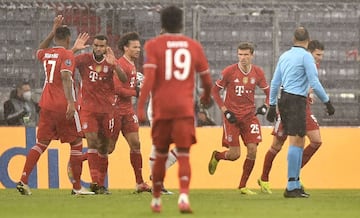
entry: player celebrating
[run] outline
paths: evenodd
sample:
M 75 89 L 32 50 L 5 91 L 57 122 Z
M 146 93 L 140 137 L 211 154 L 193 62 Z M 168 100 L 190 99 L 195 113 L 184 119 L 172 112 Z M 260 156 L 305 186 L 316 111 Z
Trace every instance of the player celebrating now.
M 246 184 L 254 166 L 258 143 L 261 142 L 261 129 L 259 121 L 255 115 L 255 107 L 254 98 L 256 86 L 260 87 L 266 95 L 266 103 L 261 107 L 266 110 L 268 104 L 269 94 L 269 86 L 265 78 L 263 70 L 257 66 L 252 64 L 252 60 L 254 51 L 254 46 L 250 43 L 245 42 L 238 45 L 238 54 L 239 62 L 227 67 L 222 71 L 221 78 L 217 80 L 216 85 L 212 90 L 212 94 L 219 107 L 224 114 L 223 125 L 223 134 L 222 145 L 230 149 L 222 152 L 214 151 L 211 157 L 208 170 L 211 175 L 214 174 L 218 163 L 221 160 L 236 161 L 240 156 L 240 147 L 239 136 L 241 136 L 247 149 L 247 155 L 243 167 L 243 172 L 238 189 L 239 187 L 241 194 L 253 195 L 257 193 L 247 188 Z M 220 96 L 219 90 L 226 90 L 226 96 L 224 102 Z
M 73 187 L 72 194 L 95 194 L 81 187 L 80 178 L 82 170 L 82 162 L 81 158 L 82 152 L 82 139 L 79 135 L 80 125 L 77 112 L 75 108 L 75 101 L 73 81 L 74 75 L 74 68 L 75 64 L 73 52 L 68 49 L 70 42 L 70 30 L 67 26 L 62 26 L 63 17 L 59 15 L 55 17 L 52 30 L 44 41 L 42 41 L 37 52 L 37 58 L 43 63 L 46 76 L 43 90 L 39 104 L 41 108 L 39 116 L 40 116 L 37 133 L 37 142 L 28 153 L 20 181 L 15 186 L 22 195 L 32 195 L 31 190 L 27 184 L 29 176 L 40 157 L 47 148 L 51 141 L 59 139 L 63 143 L 69 143 L 71 147 L 70 156 L 70 162 L 72 166 L 73 180 Z M 48 48 L 53 38 L 56 46 L 52 48 Z
M 138 104 L 138 112 L 139 120 L 144 121 L 146 116 L 144 108 L 146 101 L 151 91 L 153 112 L 152 135 L 153 142 L 156 147 L 156 156 L 153 171 L 153 197 L 151 203 L 151 208 L 153 212 L 161 212 L 162 207 L 161 200 L 161 190 L 165 174 L 165 164 L 167 159 L 170 144 L 174 142 L 178 153 L 177 158 L 179 165 L 178 175 L 180 186 L 180 194 L 178 200 L 178 206 L 181 213 L 192 213 L 189 200 L 189 186 L 191 178 L 191 170 L 189 158 L 191 145 L 196 142 L 194 120 L 194 98 L 193 94 L 195 81 L 195 71 L 200 72 L 200 76 L 204 90 L 204 94 L 201 99 L 201 102 L 206 105 L 210 103 L 211 79 L 209 72 L 207 60 L 200 44 L 196 41 L 181 34 L 183 22 L 183 11 L 179 8 L 175 6 L 171 6 L 164 8 L 161 12 L 161 27 L 164 29 L 165 33 L 150 40 L 145 44 L 146 62 L 144 65 L 144 74 L 145 78 Z
M 166 166 L 166 170 L 172 166 L 177 162 L 177 152 L 175 147 L 168 152 L 168 157 L 165 166 Z M 155 160 L 156 156 L 156 148 L 154 144 L 152 144 L 151 149 L 151 151 L 149 157 L 149 165 L 151 174 L 150 176 L 150 180 L 152 180 L 152 173 Z M 153 113 L 152 109 L 151 96 L 149 102 L 147 109 L 147 117 L 149 121 L 150 125 L 152 125 L 152 121 Z M 163 186 L 161 192 L 163 194 L 170 195 L 174 193 L 170 191 L 165 188 L 163 184 Z M 165 33 L 165 29 L 161 29 L 160 34 L 164 34 Z
M 114 77 L 115 89 L 117 95 L 117 99 L 115 113 L 115 123 L 113 135 L 111 142 L 111 146 L 110 153 L 114 150 L 116 142 L 121 131 L 130 148 L 130 161 L 134 171 L 136 182 L 136 192 L 151 192 L 151 187 L 143 181 L 142 170 L 142 156 L 140 146 L 139 133 L 138 135 L 139 127 L 138 118 L 134 112 L 132 104 L 132 96 L 138 97 L 140 88 L 137 84 L 136 77 L 137 73 L 134 61 L 139 57 L 141 48 L 139 35 L 135 32 L 129 32 L 122 36 L 119 42 L 119 49 L 123 52 L 123 56 L 118 61 L 127 76 L 127 81 L 122 82 L 116 77 Z
M 114 126 L 114 112 L 115 94 L 113 76 L 114 71 L 121 81 L 125 81 L 126 77 L 116 60 L 113 52 L 108 45 L 108 40 L 106 36 L 102 35 L 96 35 L 92 43 L 93 52 L 80 54 L 75 57 L 76 65 L 81 76 L 80 116 L 82 125 L 82 129 L 86 138 L 88 146 L 87 156 L 92 182 L 90 188 L 97 194 L 110 194 L 104 185 L 104 181 L 107 173 L 108 165 L 108 156 L 109 142 Z M 86 41 L 76 42 L 76 48 L 83 48 Z

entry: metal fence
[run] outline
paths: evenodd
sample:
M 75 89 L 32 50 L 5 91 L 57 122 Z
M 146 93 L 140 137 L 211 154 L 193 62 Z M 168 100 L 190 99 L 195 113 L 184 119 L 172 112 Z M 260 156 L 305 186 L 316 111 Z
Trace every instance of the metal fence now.
M 42 66 L 35 59 L 35 51 L 40 41 L 45 37 L 52 26 L 52 21 L 56 14 L 61 14 L 65 16 L 65 22 L 72 30 L 73 41 L 79 32 L 88 32 L 93 36 L 99 33 L 104 33 L 110 38 L 110 44 L 118 56 L 117 43 L 122 34 L 129 31 L 138 31 L 142 38 L 142 43 L 160 32 L 159 12 L 162 7 L 171 4 L 177 4 L 184 9 L 185 27 L 184 34 L 199 40 L 203 45 L 209 61 L 214 82 L 218 78 L 219 72 L 228 65 L 237 62 L 236 49 L 239 41 L 252 41 L 256 46 L 254 63 L 263 68 L 269 83 L 278 58 L 280 54 L 291 47 L 293 30 L 300 25 L 307 26 L 312 39 L 317 39 L 325 43 L 325 55 L 319 71 L 319 76 L 337 110 L 335 116 L 330 119 L 324 114 L 323 104 L 317 103 L 313 106 L 313 110 L 321 125 L 341 125 L 360 126 L 360 61 L 358 55 L 358 50 L 360 46 L 360 7 L 356 0 L 348 0 L 341 3 L 321 0 L 317 1 L 228 1 L 220 3 L 211 0 L 205 1 L 148 1 L 117 1 L 0 1 L 0 66 L 0 103 L 4 102 L 7 98 L 11 88 L 20 80 L 29 80 L 34 87 L 41 93 L 43 77 Z M 217 107 L 211 107 L 210 113 L 218 124 L 221 124 L 221 114 Z M 256 92 L 256 102 L 259 106 L 264 99 L 263 92 Z M 142 70 L 142 58 L 138 64 L 138 70 Z M 265 119 L 260 117 L 262 124 L 268 125 Z

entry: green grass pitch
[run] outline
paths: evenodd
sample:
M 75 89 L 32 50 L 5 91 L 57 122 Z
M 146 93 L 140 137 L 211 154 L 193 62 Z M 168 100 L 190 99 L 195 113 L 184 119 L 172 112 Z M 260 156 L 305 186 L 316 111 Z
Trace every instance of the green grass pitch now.
M 274 194 L 270 195 L 260 193 L 254 196 L 248 196 L 242 195 L 236 190 L 191 190 L 190 195 L 190 200 L 194 214 L 179 214 L 177 206 L 177 194 L 162 196 L 163 206 L 163 211 L 159 214 L 153 214 L 150 210 L 151 193 L 132 194 L 132 190 L 111 190 L 112 195 L 76 196 L 70 195 L 70 190 L 60 190 L 56 189 L 44 190 L 32 189 L 33 196 L 22 196 L 14 189 L 0 189 L 0 218 L 53 218 L 57 217 L 66 218 L 108 218 L 158 217 L 162 217 L 166 218 L 187 216 L 191 217 L 218 218 L 230 218 L 234 217 L 255 218 L 353 218 L 360 217 L 360 190 L 307 190 L 312 195 L 307 199 L 285 199 L 283 196 L 283 190 L 273 190 Z

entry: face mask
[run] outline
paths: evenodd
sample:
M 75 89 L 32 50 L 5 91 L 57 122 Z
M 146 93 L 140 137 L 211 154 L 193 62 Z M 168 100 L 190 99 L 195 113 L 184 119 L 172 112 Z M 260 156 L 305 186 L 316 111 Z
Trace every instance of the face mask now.
M 23 97 L 26 101 L 30 101 L 31 99 L 31 91 L 27 91 L 23 93 Z

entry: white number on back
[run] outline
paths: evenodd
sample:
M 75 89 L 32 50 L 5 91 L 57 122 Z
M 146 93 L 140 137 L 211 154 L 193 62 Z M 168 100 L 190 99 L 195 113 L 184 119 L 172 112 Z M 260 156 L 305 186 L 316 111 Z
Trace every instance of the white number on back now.
M 171 80 L 173 75 L 175 79 L 179 80 L 183 80 L 187 79 L 190 73 L 191 59 L 191 55 L 188 49 L 182 48 L 176 50 L 174 54 L 172 50 L 171 49 L 167 49 L 165 55 L 165 59 L 166 63 L 165 64 L 165 80 Z M 173 69 L 173 63 L 174 65 L 176 69 Z
M 46 75 L 45 81 L 48 83 L 53 83 L 55 67 L 56 65 L 56 61 L 54 60 L 48 60 L 43 62 L 45 73 L 45 77 Z M 51 65 L 50 72 L 47 72 L 47 66 L 48 64 Z

